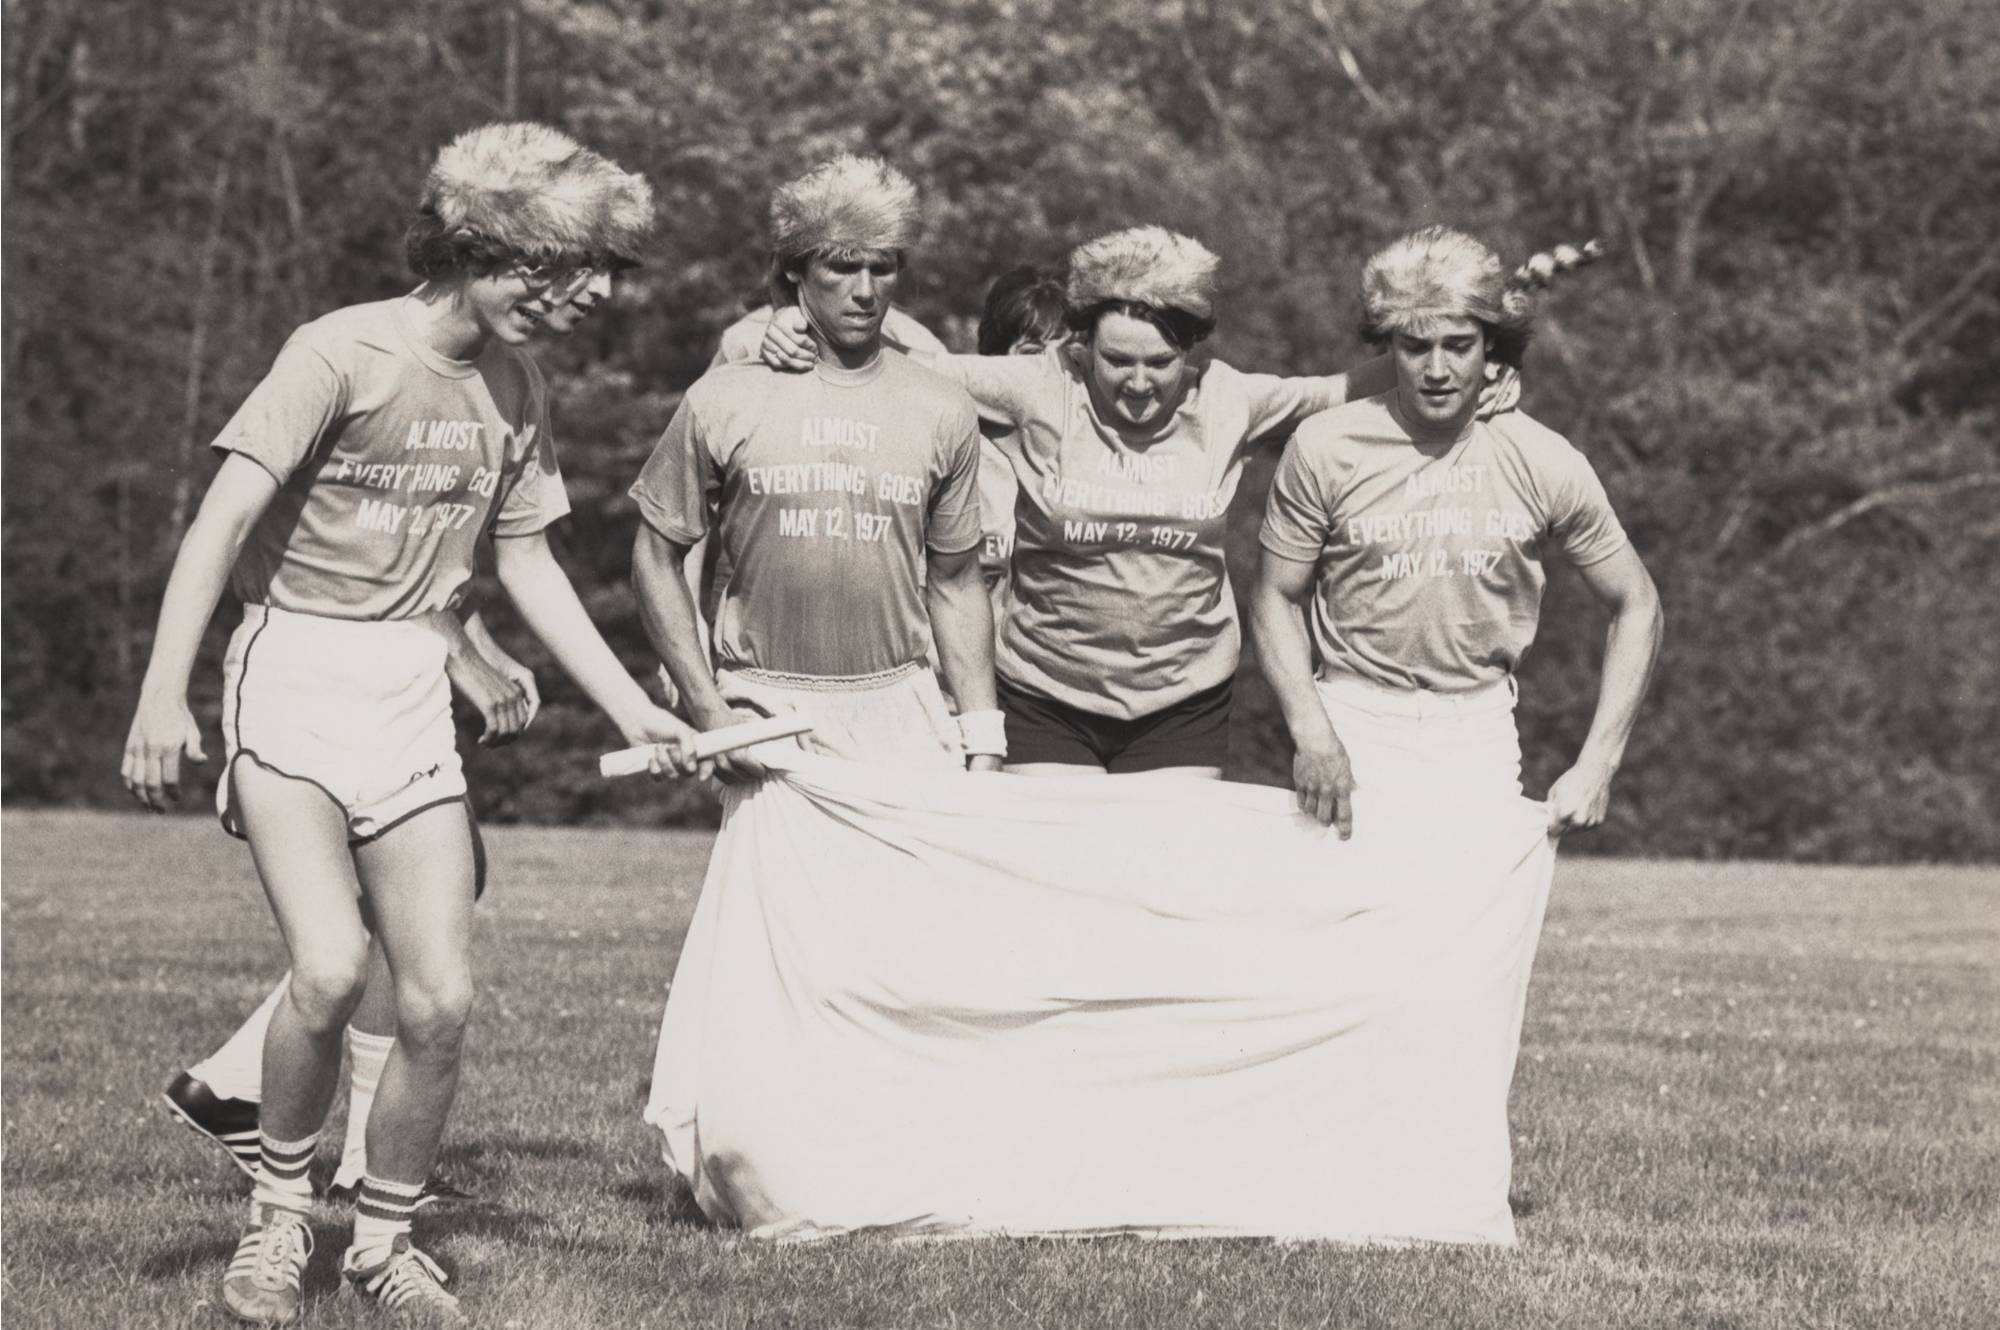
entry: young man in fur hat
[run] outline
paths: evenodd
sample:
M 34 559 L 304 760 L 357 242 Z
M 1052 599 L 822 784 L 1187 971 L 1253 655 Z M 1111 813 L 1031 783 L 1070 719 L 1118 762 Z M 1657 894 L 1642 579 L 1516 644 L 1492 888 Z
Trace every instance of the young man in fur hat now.
M 634 549 L 635 586 L 649 634 L 697 725 L 706 730 L 733 722 L 733 706 L 808 709 L 817 723 L 811 746 L 862 760 L 940 766 L 996 767 L 1003 748 L 993 697 L 991 616 L 979 571 L 978 420 L 964 393 L 883 343 L 882 326 L 920 223 L 915 186 L 879 160 L 842 155 L 777 189 L 772 200 L 769 280 L 775 304 L 801 309 L 814 333 L 815 371 L 787 376 L 756 362 L 713 369 L 691 387 L 632 489 L 644 519 Z M 715 617 L 713 671 L 682 572 L 686 550 L 712 529 L 731 569 Z M 926 627 L 934 634 L 944 678 L 965 713 L 954 723 L 926 661 Z M 754 759 L 742 756 L 717 764 L 747 777 L 763 772 Z
M 545 167 L 574 186 L 581 184 L 592 214 L 588 269 L 573 280 L 574 294 L 539 317 L 542 331 L 565 336 L 612 295 L 617 272 L 636 266 L 655 225 L 652 189 L 644 179 L 561 136 L 534 136 Z M 280 981 L 263 1003 L 215 1052 L 176 1075 L 163 1094 L 170 1111 L 190 1128 L 220 1145 L 246 1174 L 254 1177 L 260 1159 L 259 1128 L 264 1046 L 271 1016 L 289 988 L 290 975 Z M 345 1041 L 351 1072 L 344 1147 L 326 1195 L 333 1200 L 352 1200 L 367 1169 L 366 1128 L 375 1093 L 395 1037 L 394 991 L 379 944 L 373 945 L 364 997 L 348 1025 Z M 462 633 L 452 615 L 436 617 L 452 643 L 447 667 L 452 685 L 477 709 L 486 728 L 481 743 L 505 742 L 528 727 L 540 705 L 533 673 L 498 646 L 476 610 L 466 616 Z M 417 1201 L 418 1207 L 466 1197 L 463 1190 L 434 1175 Z M 485 889 L 485 863 L 475 825 L 475 900 Z
M 1295 782 L 1301 808 L 1348 833 L 1356 787 L 1450 809 L 1458 798 L 1519 794 L 1520 752 L 1514 724 L 1515 668 L 1536 634 L 1548 553 L 1566 557 L 1611 618 L 1597 708 L 1578 759 L 1547 794 L 1552 833 L 1597 826 L 1605 818 L 1611 786 L 1647 686 L 1663 630 L 1658 595 L 1586 458 L 1560 436 L 1521 412 L 1478 419 L 1475 399 L 1491 362 L 1518 367 L 1531 331 L 1531 288 L 1590 254 L 1561 247 L 1507 278 L 1494 251 L 1468 235 L 1436 226 L 1404 236 L 1369 259 L 1362 280 L 1363 336 L 1391 353 L 1395 390 L 1323 412 L 1304 423 L 1286 449 L 1269 496 L 1262 534 L 1263 560 L 1252 608 L 1263 662 L 1296 747 Z
M 341 309 L 299 329 L 214 445 L 224 459 L 175 562 L 123 764 L 124 783 L 149 807 L 163 810 L 178 790 L 179 760 L 204 756 L 185 690 L 199 638 L 227 582 L 245 605 L 225 666 L 226 771 L 218 793 L 225 826 L 247 839 L 293 963 L 265 1039 L 259 1157 L 248 1225 L 223 1281 L 223 1302 L 240 1320 L 279 1324 L 297 1317 L 310 1242 L 308 1169 L 339 1071 L 343 1029 L 361 997 L 371 932 L 380 937 L 393 969 L 396 1032 L 373 1110 L 342 1292 L 393 1316 L 437 1324 L 464 1320 L 438 1266 L 410 1243 L 410 1217 L 431 1168 L 456 1084 L 460 1043 L 470 1003 L 469 928 L 475 854 L 449 712 L 447 617 L 463 597 L 479 535 L 493 531 L 498 576 L 531 628 L 631 743 L 661 743 L 663 760 L 691 772 L 688 727 L 650 703 L 598 635 L 546 544 L 546 527 L 568 510 L 548 430 L 545 385 L 520 345 L 574 292 L 610 209 L 601 174 L 572 168 L 582 148 L 545 126 L 509 123 L 464 133 L 438 155 L 405 248 L 422 284 L 406 297 Z

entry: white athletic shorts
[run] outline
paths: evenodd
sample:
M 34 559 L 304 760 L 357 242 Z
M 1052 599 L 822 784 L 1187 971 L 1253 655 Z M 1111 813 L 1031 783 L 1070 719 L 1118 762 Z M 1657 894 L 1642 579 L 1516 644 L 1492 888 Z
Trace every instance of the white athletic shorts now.
M 1453 792 L 1483 797 L 1521 793 L 1521 754 L 1514 716 L 1517 686 L 1511 676 L 1489 685 L 1457 693 L 1390 688 L 1348 675 L 1319 678 L 1316 688 L 1336 734 L 1347 751 L 1357 787 L 1394 788 L 1446 810 Z
M 336 619 L 246 604 L 242 623 L 230 640 L 224 667 L 223 731 L 227 761 L 217 791 L 218 814 L 231 835 L 244 835 L 229 803 L 237 759 L 245 756 L 271 771 L 315 784 L 346 812 L 350 843 L 365 843 L 427 808 L 463 800 L 467 790 L 452 726 L 445 638 L 424 620 L 366 621 Z
M 807 750 L 849 760 L 882 765 L 964 770 L 965 757 L 956 721 L 950 713 L 934 673 L 920 662 L 880 673 L 853 677 L 816 677 L 746 669 L 717 671 L 718 685 L 725 699 L 771 714 L 793 709 L 811 715 L 815 729 L 798 740 Z

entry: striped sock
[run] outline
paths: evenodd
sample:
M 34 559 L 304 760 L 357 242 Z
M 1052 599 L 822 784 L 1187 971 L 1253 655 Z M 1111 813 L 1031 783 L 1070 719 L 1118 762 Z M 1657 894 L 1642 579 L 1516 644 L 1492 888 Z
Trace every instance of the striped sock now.
M 260 1133 L 260 1162 L 253 1189 L 253 1207 L 266 1206 L 302 1214 L 310 1213 L 312 1194 L 308 1171 L 318 1143 L 318 1132 L 296 1141 L 281 1141 L 266 1133 Z
M 364 1175 L 355 1211 L 353 1242 L 344 1265 L 351 1270 L 366 1270 L 380 1265 L 392 1256 L 396 1238 L 409 1234 L 417 1201 L 423 1190 L 423 1182 L 407 1183 L 389 1181 L 370 1175 Z

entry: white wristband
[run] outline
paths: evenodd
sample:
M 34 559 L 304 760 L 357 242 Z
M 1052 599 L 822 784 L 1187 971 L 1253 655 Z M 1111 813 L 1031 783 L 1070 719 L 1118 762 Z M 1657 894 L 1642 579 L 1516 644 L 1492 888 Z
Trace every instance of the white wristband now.
M 962 745 L 968 757 L 989 756 L 1004 758 L 1007 754 L 1004 712 L 997 710 L 986 710 L 961 713 L 957 718 Z

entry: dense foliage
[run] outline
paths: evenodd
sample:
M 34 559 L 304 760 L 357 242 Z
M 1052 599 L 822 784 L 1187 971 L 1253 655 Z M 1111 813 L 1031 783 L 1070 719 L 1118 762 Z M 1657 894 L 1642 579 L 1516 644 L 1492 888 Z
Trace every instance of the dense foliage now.
M 539 353 L 554 375 L 575 516 L 561 546 L 591 608 L 637 671 L 648 664 L 624 576 L 635 515 L 623 487 L 757 276 L 760 205 L 771 183 L 839 147 L 883 151 L 926 185 L 931 228 L 906 304 L 960 346 L 991 276 L 1113 226 L 1150 219 L 1198 233 L 1226 257 L 1226 305 L 1214 353 L 1242 367 L 1305 372 L 1351 363 L 1354 283 L 1368 249 L 1415 223 L 1454 222 L 1516 256 L 1554 240 L 1604 236 L 1614 256 L 1559 292 L 1530 357 L 1528 407 L 1591 455 L 1666 596 L 1669 644 L 1601 849 L 1826 858 L 1990 858 L 2000 853 L 2000 520 L 2000 230 L 2000 19 L 1987 0 L 1515 0 L 1267 0 L 905 0 L 735 0 L 425 0 L 7 0 L 5 39 L 5 798 L 16 801 L 118 801 L 115 765 L 172 553 L 211 468 L 204 446 L 297 322 L 402 288 L 399 234 L 425 160 L 457 128 L 522 115 L 558 122 L 654 180 L 664 206 L 658 256 L 592 327 Z M 706 811 L 700 791 L 599 783 L 590 756 L 616 738 L 563 681 L 547 679 L 550 707 L 528 740 L 474 761 L 490 816 L 675 820 Z M 1557 580 L 1523 688 L 1531 789 L 1558 772 L 1588 724 L 1603 625 L 1572 581 Z M 1235 766 L 1246 779 L 1285 779 L 1282 728 L 1247 662 Z M 1239 594 L 1251 568 L 1263 468 L 1238 505 Z M 196 711 L 212 721 L 216 673 L 202 670 Z

